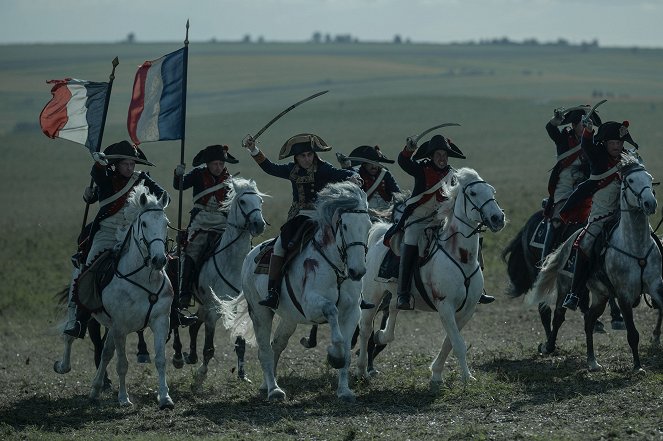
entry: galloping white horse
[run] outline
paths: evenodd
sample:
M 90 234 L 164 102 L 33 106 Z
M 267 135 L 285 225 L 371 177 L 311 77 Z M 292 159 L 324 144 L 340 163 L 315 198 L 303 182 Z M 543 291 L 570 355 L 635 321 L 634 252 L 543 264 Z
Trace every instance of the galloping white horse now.
M 126 231 L 118 231 L 118 239 L 122 243 L 114 277 L 102 293 L 103 312 L 92 314 L 95 319 L 108 328 L 108 332 L 98 368 L 89 397 L 93 402 L 97 400 L 102 389 L 106 368 L 117 350 L 117 371 L 119 378 L 119 388 L 118 399 L 121 406 L 132 405 L 127 393 L 125 380 L 128 364 L 125 349 L 127 335 L 149 326 L 154 335 L 155 362 L 159 379 L 158 402 L 161 409 L 174 407 L 166 381 L 165 343 L 168 334 L 170 309 L 173 298 L 173 289 L 164 269 L 167 261 L 166 244 L 168 220 L 164 211 L 168 203 L 168 196 L 165 192 L 159 201 L 144 185 L 140 185 L 129 195 L 125 215 L 131 223 Z M 63 359 L 55 363 L 55 371 L 66 374 L 70 365 L 70 349 L 74 338 L 65 335 L 65 348 Z
M 195 376 L 194 388 L 200 388 L 206 377 L 209 361 L 214 355 L 214 339 L 216 322 L 220 316 L 221 304 L 218 295 L 228 300 L 237 297 L 240 293 L 241 269 L 244 258 L 250 250 L 252 236 L 260 235 L 264 231 L 266 223 L 262 214 L 263 193 L 258 190 L 255 181 L 241 178 L 233 178 L 229 191 L 221 209 L 228 212 L 226 229 L 213 254 L 202 266 L 197 284 L 194 288 L 194 293 L 200 304 L 198 311 L 199 323 L 190 326 L 190 353 L 186 354 L 187 363 L 193 364 L 197 361 L 196 346 L 196 337 L 201 324 L 205 323 L 205 339 L 203 351 L 203 361 Z M 240 352 L 244 345 L 244 340 L 240 337 L 235 343 L 238 354 L 238 374 L 244 378 L 243 356 Z M 174 345 L 176 352 L 173 359 L 175 365 L 181 367 L 182 357 L 178 333 Z
M 445 361 L 452 348 L 459 361 L 463 382 L 473 379 L 466 362 L 466 346 L 460 331 L 473 315 L 484 286 L 483 276 L 478 262 L 479 244 L 478 232 L 484 225 L 495 233 L 505 226 L 505 216 L 494 197 L 495 189 L 483 180 L 472 168 L 461 168 L 456 173 L 457 184 L 442 189 L 449 199 L 442 204 L 438 213 L 441 218 L 441 226 L 435 233 L 427 254 L 415 274 L 412 289 L 416 310 L 438 313 L 446 334 L 441 350 L 431 366 L 431 387 L 436 388 L 442 381 L 442 372 Z M 369 250 L 367 254 L 367 272 L 362 281 L 363 295 L 366 301 L 378 304 L 387 293 L 396 294 L 396 282 L 384 282 L 376 280 L 381 263 L 388 250 L 381 240 L 390 224 L 377 224 L 371 230 L 369 237 Z M 358 375 L 368 380 L 367 361 L 367 342 L 372 331 L 376 309 L 361 310 L 360 333 L 360 351 L 358 363 Z M 375 345 L 386 344 L 394 340 L 395 323 L 399 311 L 396 307 L 396 296 L 392 295 L 386 329 L 374 332 Z
M 366 271 L 365 257 L 367 236 L 370 226 L 365 193 L 353 183 L 344 182 L 327 185 L 319 194 L 313 219 L 317 224 L 313 238 L 290 263 L 281 285 L 281 297 L 277 313 L 280 319 L 270 347 L 270 340 L 274 311 L 257 303 L 267 295 L 267 275 L 254 275 L 255 259 L 261 248 L 257 246 L 246 257 L 242 270 L 243 295 L 232 302 L 224 302 L 224 319 L 226 326 L 234 332 L 243 332 L 249 342 L 251 330 L 255 332 L 264 379 L 261 390 L 266 390 L 269 399 L 285 399 L 286 395 L 276 382 L 276 368 L 281 354 L 298 324 L 314 324 L 329 323 L 331 330 L 331 340 L 327 358 L 332 367 L 340 369 L 337 396 L 343 400 L 353 401 L 356 397 L 348 385 L 348 371 L 351 359 L 350 342 L 360 315 L 360 294 L 357 290 L 345 288 L 350 284 L 341 282 L 347 278 L 359 281 Z
M 601 370 L 602 366 L 597 361 L 594 353 L 592 329 L 596 320 L 603 312 L 609 297 L 616 298 L 622 313 L 627 329 L 627 339 L 632 352 L 635 371 L 642 371 L 638 350 L 639 334 L 634 324 L 632 307 L 636 305 L 642 293 L 649 293 L 659 305 L 663 305 L 663 280 L 661 276 L 661 253 L 653 237 L 647 217 L 656 212 L 657 202 L 652 190 L 652 177 L 641 164 L 631 157 L 623 157 L 620 174 L 622 179 L 620 202 L 621 219 L 608 238 L 603 263 L 590 276 L 587 285 L 592 295 L 592 305 L 584 317 L 587 349 L 587 362 L 589 371 Z M 546 259 L 528 300 L 530 302 L 543 301 L 550 305 L 556 305 L 555 316 L 562 316 L 554 321 L 553 335 L 555 336 L 564 320 L 565 309 L 561 307 L 562 300 L 570 288 L 571 278 L 560 272 L 570 256 L 577 233 L 570 238 Z M 546 344 L 551 348 L 555 348 L 555 342 L 549 340 Z

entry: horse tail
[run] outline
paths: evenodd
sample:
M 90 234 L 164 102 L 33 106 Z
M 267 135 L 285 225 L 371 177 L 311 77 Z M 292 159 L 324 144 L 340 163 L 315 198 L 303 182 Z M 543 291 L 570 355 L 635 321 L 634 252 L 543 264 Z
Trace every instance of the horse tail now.
M 560 271 L 566 262 L 573 245 L 574 240 L 572 239 L 567 241 L 547 256 L 543 264 L 532 289 L 531 295 L 528 295 L 528 303 L 532 305 L 542 303 L 553 306 L 556 304 L 557 296 L 557 282 Z
M 379 241 L 380 238 L 384 235 L 391 225 L 391 224 L 383 222 L 377 222 L 370 227 L 367 245 L 369 248 Z
M 543 215 L 540 210 L 530 217 L 526 223 L 504 249 L 501 255 L 502 259 L 507 265 L 507 272 L 511 283 L 507 289 L 506 294 L 512 297 L 518 297 L 524 294 L 531 289 L 535 281 L 537 269 L 533 263 L 528 258 L 528 245 L 530 238 L 528 233 L 532 232 L 541 221 Z
M 233 342 L 240 335 L 246 342 L 252 346 L 256 347 L 256 340 L 252 322 L 249 311 L 249 306 L 242 292 L 238 297 L 232 300 L 220 301 L 220 310 L 223 321 L 224 327 L 230 332 L 230 336 Z
M 69 297 L 70 285 L 66 285 L 65 287 L 55 293 L 55 297 L 57 301 L 59 306 L 66 305 L 67 305 L 69 301 Z

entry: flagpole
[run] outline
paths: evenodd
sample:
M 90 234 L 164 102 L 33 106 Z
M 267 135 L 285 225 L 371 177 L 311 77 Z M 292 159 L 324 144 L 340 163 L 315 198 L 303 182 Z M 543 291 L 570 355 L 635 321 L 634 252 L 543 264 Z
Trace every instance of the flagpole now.
M 115 76 L 115 71 L 116 67 L 119 63 L 118 57 L 115 57 L 112 61 L 112 71 L 109 77 L 109 84 L 105 100 L 103 113 L 102 116 L 102 123 L 100 129 L 97 145 L 95 148 L 95 152 L 99 152 L 102 144 L 102 140 L 105 127 L 106 118 L 109 105 L 112 87 Z M 83 219 L 81 230 L 81 234 L 84 230 L 86 225 L 89 212 L 90 203 L 86 201 L 86 204 Z M 88 188 L 92 189 L 94 185 L 94 181 L 92 177 Z
M 185 133 L 186 111 L 186 100 L 188 57 L 188 46 L 189 42 L 188 38 L 189 26 L 189 21 L 187 18 L 186 27 L 186 34 L 184 42 L 183 63 L 183 81 L 182 100 L 181 139 L 181 149 L 180 164 L 184 167 L 185 153 Z M 180 264 L 177 267 L 177 275 L 178 287 L 177 292 L 179 296 L 179 285 L 181 281 L 181 265 L 183 261 L 181 240 L 182 220 L 183 192 L 183 174 L 179 178 L 179 191 L 178 214 L 178 231 L 177 250 L 177 254 L 180 260 Z M 183 308 L 189 305 L 181 305 Z

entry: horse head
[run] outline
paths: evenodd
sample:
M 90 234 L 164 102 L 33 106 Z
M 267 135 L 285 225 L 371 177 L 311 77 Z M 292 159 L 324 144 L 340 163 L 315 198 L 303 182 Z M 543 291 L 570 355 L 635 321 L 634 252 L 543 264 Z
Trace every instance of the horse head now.
M 355 184 L 348 182 L 342 182 L 327 185 L 319 194 L 316 204 L 316 212 L 313 218 L 320 226 L 323 231 L 329 231 L 333 237 L 342 262 L 347 266 L 347 273 L 350 279 L 357 281 L 361 279 L 366 271 L 366 263 L 365 259 L 367 248 L 366 244 L 371 223 L 368 213 L 368 206 L 365 193 Z
M 254 180 L 250 180 L 242 178 L 233 178 L 229 193 L 222 209 L 229 208 L 228 213 L 228 222 L 238 228 L 248 230 L 252 236 L 257 236 L 263 233 L 266 223 L 263 217 L 262 211 L 263 197 L 267 195 L 260 192 Z
M 159 199 L 151 194 L 148 188 L 142 185 L 138 185 L 128 198 L 128 207 L 126 213 L 127 219 L 132 220 L 129 232 L 132 236 L 131 240 L 136 244 L 145 264 L 156 270 L 162 270 L 167 262 L 167 248 L 166 244 L 168 220 L 164 210 L 168 205 L 170 198 L 165 191 Z
M 494 197 L 496 192 L 494 188 L 480 177 L 475 170 L 468 168 L 461 168 L 456 173 L 455 177 L 457 181 L 456 188 L 449 191 L 455 195 L 456 204 L 455 215 L 460 216 L 459 219 L 477 227 L 484 225 L 488 227 L 492 232 L 497 232 L 504 228 L 505 224 L 505 216 L 503 211 Z
M 652 184 L 653 178 L 642 165 L 634 158 L 628 156 L 624 156 L 621 163 L 620 172 L 622 181 L 621 186 L 621 200 L 622 210 L 638 210 L 643 212 L 647 215 L 651 215 L 655 213 L 657 206 L 657 201 L 653 193 Z

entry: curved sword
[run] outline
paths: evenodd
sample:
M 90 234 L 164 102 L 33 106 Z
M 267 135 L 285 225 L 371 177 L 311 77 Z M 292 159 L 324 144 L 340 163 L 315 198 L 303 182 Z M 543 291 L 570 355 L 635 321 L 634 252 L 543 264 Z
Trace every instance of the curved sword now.
M 273 124 L 279 119 L 287 113 L 300 105 L 317 97 L 327 93 L 328 89 L 314 94 L 290 106 L 281 112 L 273 118 L 253 136 L 253 139 L 256 140 Z
M 592 107 L 590 111 L 586 114 L 584 118 L 590 118 L 591 116 L 599 106 L 608 101 L 605 99 L 600 101 Z
M 431 132 L 437 129 L 450 126 L 460 126 L 460 124 L 454 123 L 444 123 L 432 127 L 426 130 L 414 138 L 415 143 L 419 143 L 418 142 L 422 137 Z

